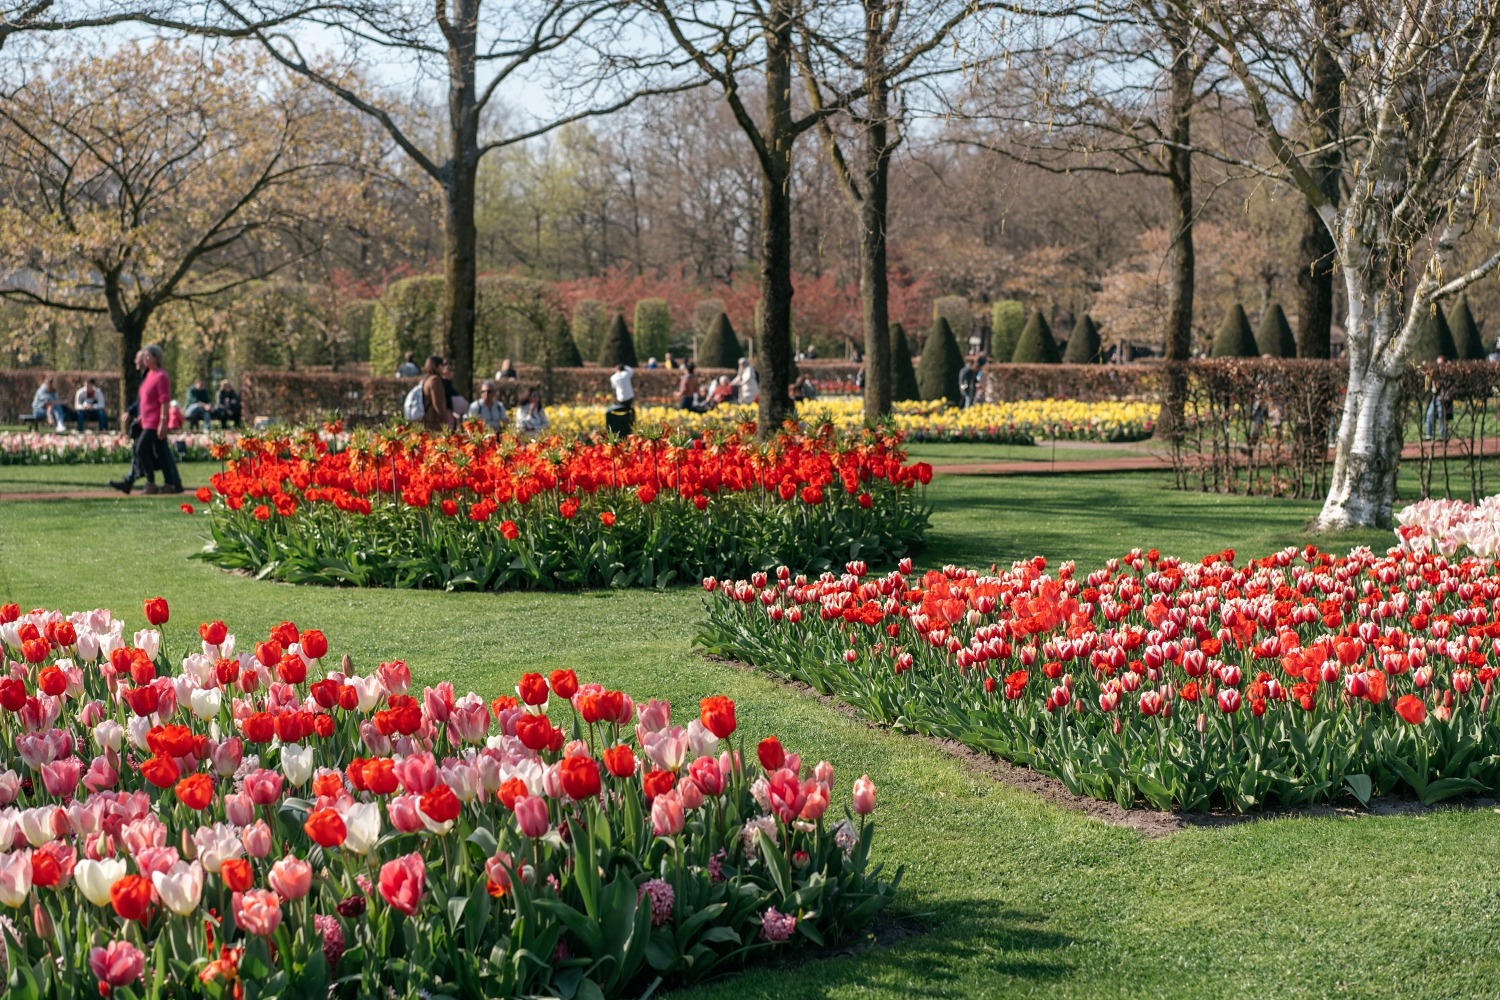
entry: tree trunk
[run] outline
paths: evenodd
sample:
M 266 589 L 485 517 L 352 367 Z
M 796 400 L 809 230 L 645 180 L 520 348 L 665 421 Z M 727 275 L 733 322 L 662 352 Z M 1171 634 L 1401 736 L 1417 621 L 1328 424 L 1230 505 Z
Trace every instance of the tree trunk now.
M 1308 106 L 1306 110 L 1309 146 L 1322 150 L 1311 158 L 1309 165 L 1313 176 L 1331 206 L 1338 207 L 1340 194 L 1341 154 L 1337 142 L 1341 131 L 1340 110 L 1343 74 L 1331 47 L 1339 43 L 1341 27 L 1339 16 L 1342 0 L 1314 0 L 1314 15 L 1325 42 L 1313 52 Z M 1321 210 L 1308 201 L 1303 213 L 1299 246 L 1300 266 L 1297 273 L 1298 357 L 1325 358 L 1330 356 L 1330 335 L 1333 312 L 1333 284 L 1336 247 Z
M 134 359 L 143 347 L 145 322 L 131 312 L 113 320 L 114 325 L 121 338 L 122 360 L 122 387 L 118 410 L 122 415 L 138 395 L 142 374 L 137 370 Z M 121 429 L 126 425 L 122 420 Z
M 759 435 L 764 439 L 776 433 L 791 411 L 789 396 L 791 364 L 792 288 L 791 275 L 792 237 L 790 181 L 794 138 L 791 101 L 793 13 L 790 0 L 772 0 L 767 17 L 765 66 L 766 86 L 764 134 L 765 153 L 762 164 L 762 197 L 761 284 L 758 314 L 758 357 L 760 373 Z
M 1194 212 L 1192 182 L 1191 121 L 1194 98 L 1195 74 L 1185 37 L 1168 33 L 1173 54 L 1170 94 L 1170 135 L 1172 146 L 1166 151 L 1167 173 L 1170 186 L 1171 242 L 1169 253 L 1169 281 L 1164 338 L 1164 358 L 1169 362 L 1181 362 L 1191 358 L 1195 270 L 1195 251 L 1193 239 Z M 1186 391 L 1186 376 L 1179 365 L 1169 365 L 1166 386 L 1157 425 L 1157 436 L 1175 440 L 1180 435 Z
M 445 355 L 451 358 L 455 367 L 454 386 L 466 397 L 472 394 L 477 293 L 477 228 L 475 218 L 479 144 L 479 110 L 476 106 L 476 37 L 478 18 L 478 0 L 456 0 L 449 51 L 449 99 L 450 157 L 441 184 L 445 201 L 444 232 L 444 282 L 443 317 L 445 336 Z
M 887 81 L 883 4 L 870 4 L 866 16 L 865 76 L 870 88 L 864 144 L 864 193 L 859 205 L 860 235 L 860 285 L 864 332 L 865 377 L 864 420 L 871 427 L 890 414 L 892 407 L 892 367 L 889 328 L 889 280 L 887 262 L 888 187 L 891 146 L 889 139 L 889 86 Z

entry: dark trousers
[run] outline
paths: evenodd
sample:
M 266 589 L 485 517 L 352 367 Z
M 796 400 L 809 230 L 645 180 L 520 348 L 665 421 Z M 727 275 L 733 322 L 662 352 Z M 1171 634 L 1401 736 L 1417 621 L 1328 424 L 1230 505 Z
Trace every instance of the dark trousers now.
M 107 429 L 107 415 L 104 409 L 76 409 L 74 413 L 78 430 L 83 433 L 86 423 L 90 420 L 97 420 L 98 426 L 101 432 Z
M 134 461 L 131 478 L 143 476 L 149 481 L 154 481 L 154 475 L 158 470 L 162 473 L 164 485 L 181 487 L 181 481 L 171 447 L 165 439 L 158 436 L 156 430 L 152 428 L 143 430 L 135 442 Z

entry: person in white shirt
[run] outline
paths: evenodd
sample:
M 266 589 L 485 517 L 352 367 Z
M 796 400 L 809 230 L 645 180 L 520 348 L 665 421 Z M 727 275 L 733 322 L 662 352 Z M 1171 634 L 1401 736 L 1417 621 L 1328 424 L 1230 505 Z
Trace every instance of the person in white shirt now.
M 476 417 L 483 421 L 490 430 L 495 431 L 506 422 L 507 416 L 505 407 L 498 399 L 497 388 L 493 380 L 486 380 L 481 383 L 481 397 L 469 405 L 467 413 L 468 417 Z
M 83 386 L 76 391 L 74 402 L 74 412 L 79 432 L 83 432 L 88 419 L 93 419 L 97 421 L 100 431 L 104 431 L 107 427 L 106 402 L 104 393 L 93 378 L 88 378 Z
M 634 394 L 632 377 L 633 369 L 621 363 L 610 377 L 610 382 L 613 388 L 618 406 L 623 407 L 633 407 Z
M 533 388 L 523 399 L 517 410 L 516 419 L 517 430 L 524 435 L 534 436 L 546 430 L 550 423 L 543 407 L 539 389 Z
M 758 400 L 759 392 L 759 382 L 758 375 L 748 358 L 740 358 L 736 375 L 730 384 L 738 390 L 738 401 L 742 404 L 753 404 Z

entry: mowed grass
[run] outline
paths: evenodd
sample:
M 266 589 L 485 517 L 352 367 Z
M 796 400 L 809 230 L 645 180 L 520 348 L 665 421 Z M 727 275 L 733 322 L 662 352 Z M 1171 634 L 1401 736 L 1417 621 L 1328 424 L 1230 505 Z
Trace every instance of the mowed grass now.
M 168 637 L 183 644 L 200 621 L 222 616 L 243 637 L 285 619 L 326 630 L 335 653 L 350 652 L 359 670 L 402 656 L 425 684 L 445 678 L 488 695 L 509 689 L 522 671 L 568 667 L 641 696 L 666 696 L 687 714 L 705 694 L 733 696 L 746 734 L 778 733 L 789 746 L 835 763 L 841 788 L 867 771 L 880 787 L 878 850 L 891 866 L 906 867 L 898 917 L 917 934 L 850 954 L 755 969 L 673 995 L 690 1000 L 943 997 L 1480 997 L 1500 995 L 1500 818 L 1490 808 L 1450 809 L 1408 816 L 1264 820 L 1146 839 L 998 785 L 919 739 L 869 727 L 759 675 L 701 659 L 691 648 L 703 601 L 698 591 L 488 595 L 300 588 L 232 576 L 187 558 L 201 546 L 202 523 L 165 501 L 0 501 L 0 599 L 65 608 L 114 607 L 137 625 L 144 596 L 166 595 L 174 613 Z M 1160 474 L 1111 477 L 940 478 L 933 484 L 934 530 L 921 564 L 1002 562 L 1036 553 L 1089 565 L 1139 544 L 1193 557 L 1230 545 L 1247 556 L 1308 539 L 1299 530 L 1316 505 L 1175 494 Z M 1384 532 L 1337 540 L 1387 545 Z

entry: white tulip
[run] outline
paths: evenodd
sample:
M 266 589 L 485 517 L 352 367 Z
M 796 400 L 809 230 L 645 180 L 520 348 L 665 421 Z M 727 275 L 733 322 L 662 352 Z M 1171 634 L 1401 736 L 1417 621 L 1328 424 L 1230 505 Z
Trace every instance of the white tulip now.
M 134 635 L 134 646 L 146 652 L 147 656 L 154 660 L 160 647 L 161 636 L 159 631 L 155 629 L 138 630 Z
M 304 748 L 295 743 L 288 743 L 281 747 L 281 767 L 289 783 L 294 786 L 301 786 L 309 780 L 314 770 L 314 748 L 310 746 Z
M 201 720 L 206 720 L 217 717 L 220 711 L 222 703 L 222 693 L 219 688 L 193 690 L 190 694 L 189 699 L 191 710 L 194 716 Z
M 362 854 L 368 853 L 380 838 L 382 825 L 379 804 L 371 802 L 353 804 L 347 807 L 342 816 L 346 827 L 346 839 L 343 845 L 347 850 Z
M 74 871 L 74 880 L 82 894 L 95 906 L 106 906 L 111 904 L 110 891 L 112 886 L 126 874 L 126 864 L 124 860 L 116 858 L 107 858 L 96 861 L 85 859 L 77 862 Z
M 167 871 L 157 871 L 152 874 L 152 882 L 166 907 L 178 916 L 189 916 L 197 907 L 201 897 L 204 881 L 204 869 L 196 860 L 190 864 L 178 860 Z
M 116 752 L 120 751 L 126 729 L 113 719 L 107 719 L 97 724 L 93 729 L 93 736 L 95 741 L 101 749 L 108 749 Z

